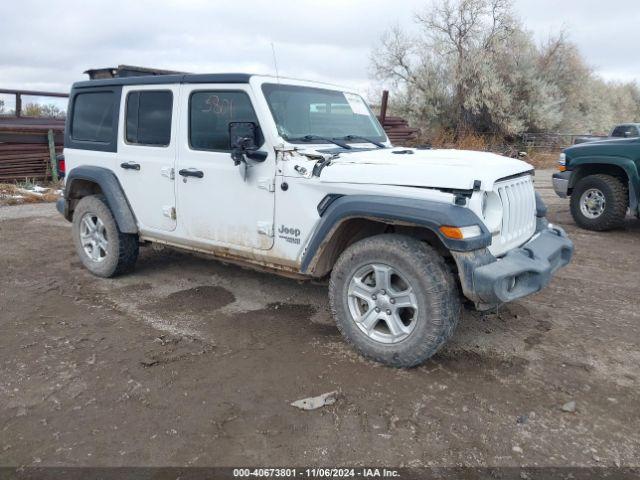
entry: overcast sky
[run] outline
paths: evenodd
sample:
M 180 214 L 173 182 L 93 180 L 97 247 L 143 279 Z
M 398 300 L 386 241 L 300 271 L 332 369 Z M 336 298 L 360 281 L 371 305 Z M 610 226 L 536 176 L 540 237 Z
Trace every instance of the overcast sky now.
M 87 78 L 81 73 L 89 68 L 130 64 L 197 72 L 241 72 L 274 73 L 271 43 L 275 45 L 280 75 L 328 81 L 355 87 L 370 97 L 378 92 L 369 79 L 369 61 L 372 51 L 384 30 L 395 23 L 411 28 L 414 13 L 425 6 L 429 0 L 231 0 L 75 1 L 67 0 L 53 1 L 20 0 L 5 1 L 0 10 L 0 88 L 14 88 L 67 91 L 73 81 Z M 640 78 L 640 4 L 635 1 L 618 4 L 596 0 L 514 0 L 515 9 L 526 27 L 540 40 L 564 28 L 598 73 L 608 79 L 630 80 Z

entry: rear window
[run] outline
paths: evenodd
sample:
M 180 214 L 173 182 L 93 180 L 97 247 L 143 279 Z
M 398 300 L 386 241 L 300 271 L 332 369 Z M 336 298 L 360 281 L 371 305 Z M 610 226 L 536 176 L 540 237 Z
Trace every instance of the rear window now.
M 613 137 L 637 137 L 639 132 L 637 128 L 632 125 L 623 125 L 621 126 L 617 126 L 613 131 L 611 135 Z
M 140 91 L 131 93 L 127 96 L 126 115 L 126 139 L 128 143 L 151 146 L 166 146 L 170 144 L 171 136 L 172 104 L 173 96 L 171 91 Z
M 74 140 L 104 143 L 109 143 L 112 139 L 113 134 L 114 104 L 114 92 L 93 92 L 80 94 L 75 97 L 73 111 L 71 136 Z
M 626 128 L 625 126 L 617 126 L 613 131 L 611 135 L 613 137 L 624 137 L 624 133 Z

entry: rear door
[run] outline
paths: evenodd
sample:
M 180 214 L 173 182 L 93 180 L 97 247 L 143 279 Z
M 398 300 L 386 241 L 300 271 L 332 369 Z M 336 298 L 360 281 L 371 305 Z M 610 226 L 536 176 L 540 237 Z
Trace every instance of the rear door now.
M 259 126 L 249 85 L 241 84 L 222 85 L 184 84 L 181 94 L 182 102 L 180 141 L 176 171 L 177 210 L 178 220 L 187 237 L 197 242 L 216 246 L 233 247 L 243 250 L 255 249 L 268 250 L 273 246 L 275 152 L 271 149 L 266 160 L 260 163 L 248 161 L 250 165 L 245 179 L 232 159 L 229 146 L 229 122 L 255 122 Z
M 141 231 L 171 231 L 176 228 L 175 211 L 175 189 L 174 172 L 176 153 L 179 85 L 147 85 L 123 87 L 120 114 L 117 163 L 114 168 L 134 213 Z

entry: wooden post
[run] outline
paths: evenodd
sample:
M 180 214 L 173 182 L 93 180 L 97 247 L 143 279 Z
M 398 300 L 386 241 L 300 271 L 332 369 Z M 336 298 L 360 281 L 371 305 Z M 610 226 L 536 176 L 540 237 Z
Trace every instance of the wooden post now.
M 388 90 L 384 90 L 382 96 L 380 115 L 380 123 L 383 124 L 386 118 L 387 112 L 388 102 L 388 98 L 389 94 Z
M 20 93 L 16 93 L 15 98 L 15 116 L 19 118 L 20 116 L 21 118 L 22 110 L 22 98 Z
M 48 129 L 48 140 L 51 170 L 52 179 L 54 182 L 58 182 L 57 161 L 56 154 L 54 133 L 52 129 Z

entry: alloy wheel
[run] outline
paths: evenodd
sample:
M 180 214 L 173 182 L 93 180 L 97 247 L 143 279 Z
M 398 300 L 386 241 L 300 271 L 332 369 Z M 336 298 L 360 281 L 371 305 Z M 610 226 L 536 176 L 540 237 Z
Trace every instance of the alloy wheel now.
M 583 215 L 590 219 L 595 219 L 601 216 L 605 210 L 606 204 L 606 199 L 602 191 L 596 188 L 590 188 L 581 195 L 580 202 L 580 208 Z
M 106 229 L 104 224 L 98 216 L 92 213 L 86 213 L 82 218 L 80 224 L 80 239 L 82 247 L 86 255 L 94 262 L 101 262 L 106 258 L 108 250 L 108 242 Z
M 348 305 L 352 319 L 364 334 L 373 340 L 385 344 L 394 344 L 402 341 L 408 337 L 416 326 L 418 311 L 417 299 L 412 287 L 404 276 L 399 270 L 384 264 L 373 263 L 364 266 L 357 270 L 351 279 L 348 288 Z

